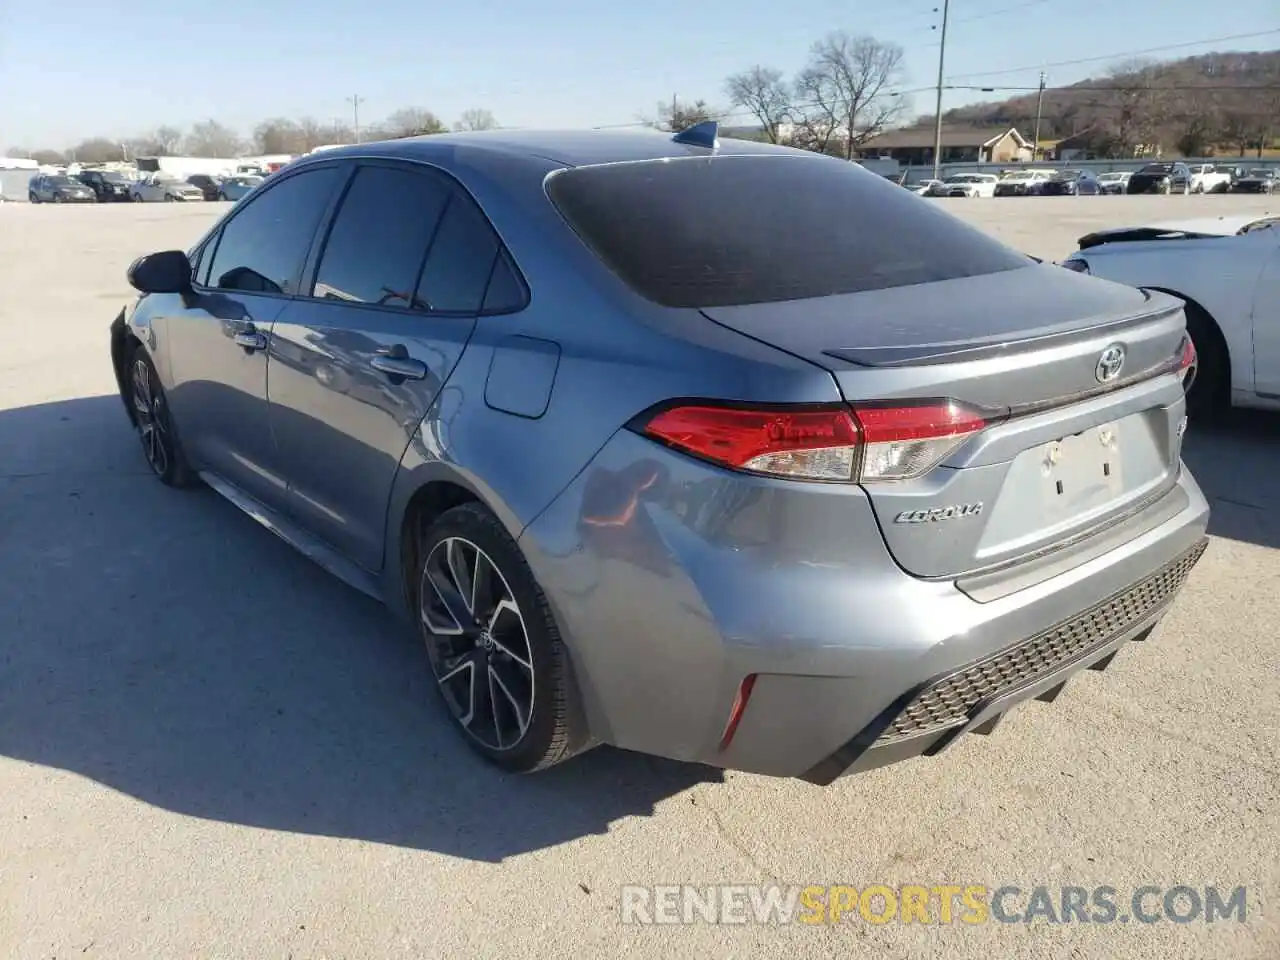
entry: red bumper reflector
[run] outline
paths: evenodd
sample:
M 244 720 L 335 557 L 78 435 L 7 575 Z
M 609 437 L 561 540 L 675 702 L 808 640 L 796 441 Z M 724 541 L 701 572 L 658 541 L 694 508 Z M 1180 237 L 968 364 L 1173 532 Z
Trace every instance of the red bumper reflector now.
M 728 748 L 735 734 L 752 692 L 757 677 L 754 673 L 743 678 L 735 696 L 727 722 L 718 748 L 722 751 Z

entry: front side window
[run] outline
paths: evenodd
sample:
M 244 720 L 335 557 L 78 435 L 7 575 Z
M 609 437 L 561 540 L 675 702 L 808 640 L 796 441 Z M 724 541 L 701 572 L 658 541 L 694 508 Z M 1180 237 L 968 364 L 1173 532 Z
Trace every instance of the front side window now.
M 448 187 L 436 177 L 405 169 L 371 166 L 359 168 L 336 216 L 319 263 L 313 293 L 315 297 L 415 309 L 427 309 L 414 297 L 418 276 L 448 199 Z
M 317 227 L 341 175 L 338 167 L 324 167 L 301 172 L 246 200 L 242 209 L 232 216 L 223 227 L 211 260 L 207 283 L 217 289 L 274 294 L 295 294 L 294 284 Z

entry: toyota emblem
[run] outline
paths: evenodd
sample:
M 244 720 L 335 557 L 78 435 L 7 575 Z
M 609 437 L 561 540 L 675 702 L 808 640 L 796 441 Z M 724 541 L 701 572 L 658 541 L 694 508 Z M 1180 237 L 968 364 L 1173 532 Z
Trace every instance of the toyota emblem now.
M 1098 382 L 1107 383 L 1117 379 L 1123 367 L 1126 353 L 1122 344 L 1112 344 L 1103 350 L 1097 362 L 1095 369 L 1095 376 Z

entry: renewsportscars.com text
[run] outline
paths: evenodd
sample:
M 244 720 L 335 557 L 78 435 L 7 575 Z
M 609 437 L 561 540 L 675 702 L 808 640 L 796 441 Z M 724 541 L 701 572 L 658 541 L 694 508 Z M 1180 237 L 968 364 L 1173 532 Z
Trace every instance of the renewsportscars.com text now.
M 909 885 L 872 885 L 860 888 L 846 885 L 775 886 L 727 885 L 705 886 L 686 885 L 624 886 L 621 892 L 621 922 L 646 925 L 715 924 L 789 924 L 826 925 L 849 922 L 939 925 L 1004 923 L 1009 924 L 1125 924 L 1245 922 L 1247 910 L 1246 887 L 1144 885 L 1123 890 L 1110 886 L 989 886 L 981 884 Z

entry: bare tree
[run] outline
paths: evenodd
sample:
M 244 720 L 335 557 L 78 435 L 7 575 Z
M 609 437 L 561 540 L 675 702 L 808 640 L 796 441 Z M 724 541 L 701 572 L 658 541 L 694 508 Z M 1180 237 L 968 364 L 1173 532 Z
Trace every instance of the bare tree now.
M 129 140 L 130 151 L 133 156 L 163 156 L 177 154 L 181 147 L 183 136 L 181 129 L 166 125 L 160 127 L 148 134 Z
M 797 125 L 802 138 L 811 149 L 829 152 L 834 145 L 845 159 L 851 159 L 858 146 L 880 133 L 903 113 L 906 103 L 891 89 L 903 79 L 903 50 L 899 46 L 882 42 L 870 36 L 854 36 L 838 30 L 812 45 L 808 64 L 798 77 L 795 90 Z
M 68 152 L 80 163 L 100 163 L 124 159 L 121 144 L 113 142 L 105 138 L 97 137 L 82 141 Z
M 272 118 L 259 123 L 252 134 L 255 148 L 260 154 L 296 154 L 305 152 L 305 134 L 297 122 L 284 118 Z
M 28 154 L 28 158 L 36 161 L 36 163 L 57 165 L 67 162 L 67 157 L 61 152 L 47 149 L 31 151 Z
M 1108 83 L 1101 101 L 1109 110 L 1108 127 L 1115 144 L 1113 152 L 1125 157 L 1133 157 L 1139 146 L 1153 145 L 1158 129 L 1168 119 L 1169 91 L 1159 89 L 1159 68 L 1149 61 L 1131 60 L 1114 66 L 1108 72 Z
M 217 158 L 234 157 L 240 152 L 242 145 L 240 138 L 235 131 L 212 119 L 193 125 L 185 141 L 186 152 L 192 155 Z
M 480 108 L 471 108 L 463 112 L 454 126 L 455 131 L 483 131 L 497 129 L 498 125 L 495 117 L 490 111 Z
M 443 133 L 448 129 L 435 113 L 423 108 L 402 108 L 387 117 L 378 129 L 382 136 L 388 139 L 394 139 Z
M 704 99 L 698 99 L 691 104 L 678 102 L 657 104 L 657 119 L 646 121 L 648 125 L 664 131 L 679 132 L 706 121 L 713 120 L 718 121 L 724 118 L 724 111 L 711 106 Z
M 759 122 L 769 142 L 779 143 L 782 125 L 792 114 L 791 93 L 781 71 L 757 65 L 747 70 L 729 77 L 726 81 L 725 90 L 731 104 L 746 110 Z

